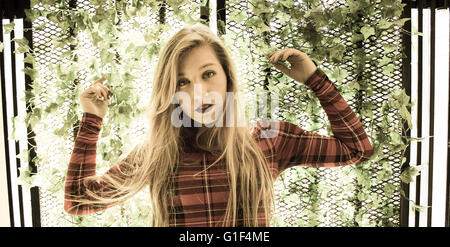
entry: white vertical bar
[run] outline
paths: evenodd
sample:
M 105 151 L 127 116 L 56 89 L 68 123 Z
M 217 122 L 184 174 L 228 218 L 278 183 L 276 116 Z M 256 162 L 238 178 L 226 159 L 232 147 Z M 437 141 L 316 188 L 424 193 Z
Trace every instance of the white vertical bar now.
M 209 3 L 210 12 L 209 21 L 209 26 L 212 32 L 217 35 L 217 0 L 210 0 Z
M 18 116 L 26 117 L 25 87 L 25 75 L 23 71 L 24 67 L 24 54 L 20 53 L 15 55 L 16 69 L 16 93 Z M 32 226 L 31 194 L 29 190 L 22 188 L 23 213 L 24 221 L 24 226 Z M 16 133 L 20 133 L 19 138 L 19 152 L 25 149 L 28 149 L 27 132 L 26 126 L 22 124 L 16 126 Z M 14 19 L 15 27 L 14 31 L 16 39 L 23 39 L 23 19 Z M 28 162 L 25 162 L 21 156 L 20 163 L 20 167 L 28 167 Z
M 411 110 L 412 125 L 411 132 L 411 137 L 417 138 L 418 131 L 417 129 L 418 121 L 417 117 L 418 113 L 418 73 L 417 75 L 418 67 L 418 35 L 412 35 L 411 38 L 411 102 L 415 102 Z M 417 142 L 413 141 L 410 145 L 410 166 L 417 166 Z M 413 227 L 415 226 L 415 211 L 413 210 L 413 206 L 414 202 L 409 201 L 409 214 L 408 226 Z M 411 27 L 417 29 L 418 25 L 418 10 L 415 8 L 411 10 Z M 409 198 L 414 201 L 416 197 L 416 182 L 415 180 L 409 184 Z
M 423 59 L 422 63 L 423 67 L 423 74 L 422 79 L 423 85 L 422 92 L 422 136 L 425 137 L 422 143 L 421 157 L 422 161 L 420 165 L 424 167 L 420 175 L 420 206 L 428 206 L 428 183 L 429 162 L 428 164 L 429 156 L 429 144 L 430 112 L 430 60 L 431 62 L 430 54 L 431 32 L 430 34 L 431 18 L 430 9 L 423 9 Z M 426 209 L 419 213 L 419 227 L 426 227 L 427 225 L 428 210 Z
M 7 124 L 8 133 L 10 136 L 13 125 L 11 119 L 14 115 L 13 100 L 13 91 L 12 84 L 13 86 L 12 75 L 12 64 L 11 41 L 10 34 L 3 34 L 4 48 L 5 81 L 5 92 L 7 105 L 6 106 L 6 110 Z M 8 140 L 9 159 L 10 167 L 11 189 L 13 208 L 10 210 L 13 210 L 14 226 L 21 226 L 20 208 L 19 193 L 17 179 L 16 149 L 14 140 Z M 3 19 L 2 24 L 8 24 L 11 22 L 7 19 Z
M 5 123 L 3 123 L 3 111 L 2 87 L 0 85 L 0 121 L 2 121 L 0 125 L 0 227 L 10 227 L 10 216 L 9 199 L 8 194 L 9 194 L 7 181 L 6 158 L 6 144 L 4 140 L 4 127 Z M 1 79 L 1 69 L 0 72 L 0 84 L 5 83 Z
M 446 191 L 447 186 L 446 182 L 447 170 L 447 155 L 448 129 L 448 114 L 449 100 L 448 96 L 449 86 L 449 46 L 450 42 L 449 37 L 449 9 L 436 9 L 436 37 L 435 72 L 435 106 L 435 124 L 434 122 L 435 135 L 433 139 L 434 143 L 433 162 L 433 181 L 431 226 L 441 227 L 445 227 Z

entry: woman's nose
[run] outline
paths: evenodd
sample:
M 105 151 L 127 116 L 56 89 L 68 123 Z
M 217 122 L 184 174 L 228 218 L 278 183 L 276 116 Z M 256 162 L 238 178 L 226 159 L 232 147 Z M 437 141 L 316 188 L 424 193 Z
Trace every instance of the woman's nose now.
M 194 103 L 198 103 L 198 104 L 203 101 L 204 97 L 208 94 L 208 90 L 207 86 L 203 83 L 199 82 L 201 83 L 194 83 Z

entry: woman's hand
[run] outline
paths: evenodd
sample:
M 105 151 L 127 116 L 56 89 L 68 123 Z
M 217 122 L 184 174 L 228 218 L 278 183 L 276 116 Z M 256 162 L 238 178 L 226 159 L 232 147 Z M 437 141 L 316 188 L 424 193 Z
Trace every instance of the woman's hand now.
M 80 101 L 81 105 L 83 111 L 89 113 L 94 114 L 102 118 L 106 115 L 110 99 L 111 93 L 107 87 L 102 84 L 106 79 L 104 78 L 100 78 L 91 86 L 81 93 L 80 97 Z
M 269 59 L 269 63 L 273 64 L 275 68 L 279 70 L 287 75 L 296 81 L 304 83 L 310 78 L 313 74 L 317 68 L 313 61 L 309 58 L 307 54 L 296 49 L 292 48 L 287 48 L 281 50 L 275 51 L 268 54 Z M 290 69 L 277 61 L 287 61 L 291 64 Z

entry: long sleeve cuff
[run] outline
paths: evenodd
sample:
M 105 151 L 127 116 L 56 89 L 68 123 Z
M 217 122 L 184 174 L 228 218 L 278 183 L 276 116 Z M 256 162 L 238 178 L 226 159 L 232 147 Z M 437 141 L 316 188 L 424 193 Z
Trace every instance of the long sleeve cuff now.
M 102 125 L 102 118 L 94 114 L 85 112 L 83 114 L 78 133 L 78 137 L 80 137 L 83 139 L 93 141 L 97 141 Z
M 321 69 L 317 68 L 313 74 L 308 78 L 304 84 L 306 85 L 312 90 L 317 93 L 320 93 L 321 91 L 321 90 L 325 84 L 325 80 L 327 80 L 327 76 Z

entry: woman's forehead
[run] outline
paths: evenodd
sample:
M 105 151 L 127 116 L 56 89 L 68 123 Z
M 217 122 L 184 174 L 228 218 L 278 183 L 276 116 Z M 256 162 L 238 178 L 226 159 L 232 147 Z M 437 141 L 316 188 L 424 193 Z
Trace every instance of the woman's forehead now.
M 178 75 L 184 75 L 185 71 L 183 70 L 196 71 L 201 70 L 206 67 L 211 66 L 216 66 L 220 65 L 218 60 L 213 49 L 208 46 L 198 47 L 193 49 L 180 59 L 180 62 L 178 68 Z

